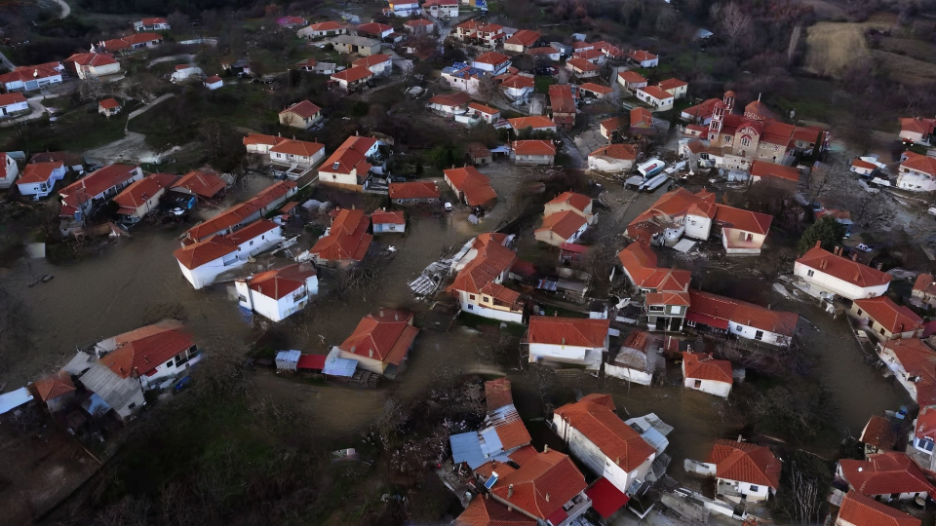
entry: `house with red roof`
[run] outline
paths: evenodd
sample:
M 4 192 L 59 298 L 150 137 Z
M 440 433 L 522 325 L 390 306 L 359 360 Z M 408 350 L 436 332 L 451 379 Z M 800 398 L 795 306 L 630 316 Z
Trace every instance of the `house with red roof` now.
M 274 175 L 282 174 L 293 180 L 297 179 L 321 162 L 325 154 L 325 146 L 319 143 L 290 139 L 286 139 L 269 148 L 269 155 Z
M 619 71 L 617 78 L 617 82 L 628 91 L 634 92 L 638 89 L 644 88 L 648 86 L 648 80 L 636 71 L 627 70 L 625 71 Z
M 567 211 L 571 211 L 581 216 L 590 224 L 595 224 L 597 220 L 597 215 L 593 210 L 593 200 L 589 197 L 585 195 L 569 191 L 560 194 L 556 197 L 545 204 L 544 215 L 549 215 L 560 212 Z
M 826 293 L 835 294 L 853 300 L 877 297 L 886 293 L 892 279 L 891 275 L 839 255 L 839 248 L 834 254 L 826 251 L 818 241 L 815 246 L 794 262 L 794 274 L 804 282 L 807 287 L 806 291 L 814 295 Z
M 620 143 L 615 143 L 600 147 L 593 151 L 588 156 L 588 169 L 595 172 L 606 174 L 622 174 L 630 171 L 633 167 L 638 153 L 636 145 Z
M 428 11 L 431 16 L 443 19 L 456 19 L 459 15 L 459 0 L 427 0 L 423 5 L 423 9 Z
M 113 200 L 119 207 L 116 213 L 120 218 L 120 222 L 127 225 L 135 224 L 154 211 L 158 209 L 159 203 L 162 197 L 168 190 L 171 185 L 175 183 L 177 176 L 172 174 L 160 173 L 153 173 L 131 184 L 115 196 Z
M 515 74 L 503 79 L 499 87 L 500 90 L 508 100 L 518 102 L 524 103 L 528 101 L 534 90 L 534 79 L 525 75 Z
M 913 425 L 913 431 L 910 437 L 911 442 L 905 451 L 913 462 L 929 476 L 933 476 L 936 471 L 936 455 L 934 455 L 934 446 L 936 446 L 936 406 L 929 405 L 921 407 L 918 415 Z
M 599 129 L 600 134 L 606 139 L 610 141 L 612 138 L 614 133 L 620 129 L 623 123 L 622 119 L 619 117 L 613 117 L 600 122 Z
M 880 340 L 889 340 L 922 337 L 923 329 L 923 319 L 907 307 L 902 305 L 898 306 L 888 296 L 879 296 L 879 297 L 855 300 L 850 309 L 850 314 L 856 317 L 869 333 L 873 334 Z
M 553 165 L 557 149 L 552 140 L 528 139 L 530 140 L 520 140 L 511 142 L 511 157 L 515 164 L 524 165 Z
M 844 482 L 850 490 L 875 499 L 900 500 L 911 500 L 919 497 L 925 499 L 936 492 L 936 488 L 927 479 L 921 470 L 902 452 L 884 452 L 868 456 L 866 460 L 840 459 L 836 469 L 836 480 Z
M 608 348 L 609 340 L 609 319 L 595 319 L 537 316 L 531 316 L 529 322 L 529 328 L 527 332 L 527 339 L 529 347 L 529 360 L 532 364 L 543 360 L 554 362 L 584 365 L 589 369 L 598 369 Z
M 429 35 L 433 33 L 435 29 L 435 24 L 429 20 L 420 18 L 411 20 L 404 23 L 404 29 L 414 35 Z
M 788 188 L 795 189 L 798 184 L 801 175 L 799 170 L 793 166 L 787 166 L 761 160 L 757 160 L 751 163 L 751 169 L 750 173 L 752 183 L 757 183 L 763 181 L 787 186 Z
M 437 95 L 429 99 L 427 106 L 431 111 L 444 116 L 460 115 L 466 113 L 468 106 L 472 101 L 471 97 L 466 92 L 457 92 L 452 94 L 443 94 Z
M 538 521 L 496 501 L 479 495 L 471 500 L 466 508 L 453 522 L 453 526 L 538 526 Z
M 485 122 L 492 125 L 499 121 L 501 116 L 500 110 L 475 102 L 471 102 L 468 106 L 469 112 L 473 112 Z
M 120 102 L 113 98 L 108 98 L 100 101 L 99 100 L 98 113 L 108 117 L 119 114 L 122 109 L 122 106 Z
M 704 465 L 716 478 L 716 494 L 735 503 L 745 502 L 756 503 L 765 501 L 779 489 L 782 464 L 767 447 L 739 440 L 735 441 L 729 440 L 718 440 L 714 445 Z
M 16 183 L 21 195 L 30 196 L 35 200 L 42 199 L 53 193 L 56 182 L 61 181 L 66 173 L 66 167 L 63 161 L 51 161 L 49 162 L 31 162 L 25 166 L 21 175 Z M 4 154 L 7 172 L 16 174 L 17 166 L 10 156 Z M 12 160 L 12 167 L 8 166 Z
M 401 210 L 390 211 L 384 210 L 377 210 L 371 214 L 372 229 L 374 234 L 387 233 L 404 233 L 406 224 L 405 213 Z
M 552 120 L 555 124 L 564 128 L 568 129 L 574 126 L 577 110 L 574 96 L 570 84 L 555 84 L 548 87 L 549 102 L 552 110 Z
M 833 526 L 921 526 L 922 523 L 920 519 L 889 506 L 855 491 L 849 491 L 842 501 Z
M 405 206 L 419 204 L 430 204 L 434 203 L 440 199 L 440 194 L 438 184 L 433 182 L 425 181 L 416 181 L 412 182 L 391 182 L 389 186 L 389 197 L 395 204 Z
M 590 96 L 596 99 L 604 99 L 613 94 L 614 90 L 612 87 L 600 85 L 592 82 L 587 82 L 582 84 L 578 87 L 580 92 L 586 96 Z
M 279 122 L 281 125 L 305 129 L 309 128 L 322 119 L 321 108 L 307 100 L 303 100 L 290 106 L 279 113 Z
M 197 170 L 192 170 L 180 178 L 170 186 L 170 191 L 197 196 L 198 198 L 207 200 L 221 195 L 227 187 L 227 183 L 216 174 L 212 172 Z
M 936 118 L 923 118 L 918 116 L 909 118 L 899 118 L 901 128 L 899 135 L 900 139 L 907 143 L 929 145 L 931 137 L 936 127 Z
M 185 245 L 172 253 L 177 259 L 183 275 L 192 285 L 197 290 L 212 284 L 218 275 L 243 265 L 252 257 L 272 249 L 284 240 L 281 227 L 271 221 L 260 219 L 231 233 L 213 235 L 205 240 Z
M 517 134 L 527 129 L 533 132 L 548 132 L 555 133 L 557 130 L 557 124 L 545 116 L 531 116 L 527 117 L 520 117 L 507 120 L 511 127 Z
M 359 368 L 388 377 L 392 379 L 402 371 L 419 329 L 413 326 L 414 314 L 408 311 L 381 308 L 377 314 L 369 314 L 363 318 L 350 336 L 337 346 L 339 358 L 356 360 Z
M 28 387 L 32 394 L 45 404 L 50 412 L 53 413 L 64 409 L 74 401 L 76 390 L 74 383 L 70 374 L 65 371 L 60 371 L 36 381 Z
M 0 75 L 0 85 L 6 93 L 17 91 L 33 91 L 49 85 L 61 83 L 64 66 L 58 62 L 51 62 L 51 63 L 29 66 L 22 66 L 16 67 L 13 71 Z
M 29 106 L 26 98 L 22 93 L 15 92 L 11 93 L 0 94 L 0 118 L 9 117 L 29 111 Z
M 471 207 L 483 207 L 488 208 L 493 206 L 497 198 L 497 194 L 491 186 L 489 178 L 480 172 L 473 166 L 464 166 L 466 167 L 448 169 L 443 171 L 445 181 L 456 194 L 457 199 Z
M 133 22 L 134 30 L 138 32 L 149 31 L 167 31 L 171 29 L 171 26 L 166 19 L 162 17 L 152 17 L 148 18 L 143 18 L 139 21 Z
M 547 447 L 541 452 L 524 456 L 520 469 L 504 469 L 503 475 L 497 470 L 498 476 L 491 486 L 489 493 L 491 500 L 539 524 L 550 524 L 554 526 L 568 526 L 587 511 L 591 505 L 591 499 L 584 493 L 587 486 L 584 476 L 568 456 Z
M 691 278 L 691 271 L 658 267 L 657 257 L 646 241 L 638 241 L 630 244 L 618 253 L 618 257 L 633 293 L 645 295 L 644 310 L 647 317 L 647 328 L 651 330 L 661 330 L 678 331 L 682 330 L 690 303 L 689 289 Z
M 323 184 L 358 191 L 362 191 L 369 176 L 372 165 L 369 160 L 377 154 L 382 144 L 377 138 L 355 135 L 348 137 L 322 165 L 319 170 L 319 181 Z
M 517 255 L 509 246 L 513 238 L 502 234 L 489 233 L 482 234 L 465 244 L 460 252 L 462 256 L 453 263 L 452 269 L 456 274 L 454 281 L 445 290 L 457 299 L 462 312 L 493 319 L 515 323 L 522 323 L 524 311 L 520 293 L 506 287 L 503 283 L 517 260 Z
M 566 69 L 573 75 L 579 79 L 584 79 L 596 77 L 600 75 L 601 67 L 588 60 L 581 58 L 572 58 L 566 61 Z
M 120 64 L 111 53 L 78 53 L 70 56 L 62 62 L 65 67 L 75 73 L 82 80 L 116 74 L 120 72 Z
M 331 226 L 324 236 L 318 239 L 315 244 L 309 251 L 312 259 L 316 264 L 329 266 L 346 267 L 359 263 L 365 258 L 372 242 L 373 236 L 367 233 L 370 226 L 370 218 L 360 210 L 352 209 L 342 209 L 334 216 Z
M 376 75 L 368 68 L 363 66 L 354 66 L 331 74 L 330 80 L 338 84 L 341 89 L 348 91 L 363 85 L 370 79 Z
M 876 349 L 879 358 L 920 407 L 936 405 L 936 352 L 922 340 L 912 338 L 901 340 L 889 340 L 878 344 Z
M 932 274 L 922 273 L 917 276 L 912 289 L 912 296 L 920 299 L 928 304 L 933 305 L 936 303 L 936 277 Z
M 318 280 L 316 272 L 309 263 L 295 263 L 282 268 L 265 271 L 235 281 L 235 289 L 240 307 L 264 317 L 274 322 L 278 322 L 304 309 L 318 292 Z
M 95 351 L 102 356 L 98 363 L 108 368 L 121 379 L 131 378 L 138 381 L 144 390 L 157 388 L 165 379 L 185 374 L 189 368 L 201 360 L 201 353 L 190 335 L 185 329 L 181 322 L 174 320 L 166 320 L 146 326 L 103 340 L 95 345 Z
M 552 419 L 553 429 L 568 446 L 571 453 L 597 477 L 606 479 L 622 493 L 627 493 L 634 481 L 643 481 L 651 471 L 651 466 L 657 455 L 657 450 L 638 433 L 617 416 L 611 395 L 594 393 L 585 396 L 577 402 L 564 405 L 554 410 Z
M 850 167 L 850 171 L 862 176 L 871 176 L 878 167 L 876 164 L 865 160 L 857 156 L 852 162 Z
M 902 154 L 896 185 L 900 189 L 919 192 L 930 192 L 936 190 L 936 159 L 925 155 L 918 154 L 908 150 Z
M 143 32 L 119 38 L 99 42 L 91 47 L 90 51 L 93 53 L 127 53 L 157 46 L 161 44 L 164 39 L 160 34 L 149 32 Z
M 688 83 L 684 81 L 675 78 L 671 78 L 662 81 L 657 84 L 657 87 L 670 94 L 677 100 L 685 97 L 688 89 Z
M 518 31 L 504 41 L 504 50 L 509 52 L 522 53 L 535 46 L 541 37 L 541 35 L 538 31 L 522 29 Z
M 864 445 L 863 451 L 866 457 L 870 455 L 885 451 L 891 451 L 895 450 L 900 425 L 893 423 L 889 418 L 879 415 L 872 415 L 866 424 L 858 440 Z
M 729 361 L 715 359 L 709 354 L 682 352 L 682 369 L 685 387 L 725 398 L 729 396 L 733 381 L 732 365 Z
M 124 188 L 143 178 L 143 174 L 139 166 L 135 166 L 120 164 L 111 164 L 91 173 L 59 191 L 62 202 L 60 210 L 60 216 L 73 218 L 77 221 L 83 221 L 100 206 L 107 202 Z
M 351 64 L 356 67 L 365 67 L 375 75 L 380 76 L 389 75 L 392 70 L 392 59 L 390 55 L 381 53 L 359 58 Z
M 274 146 L 280 142 L 287 140 L 287 139 L 278 135 L 255 134 L 251 133 L 246 136 L 242 141 L 248 154 L 255 154 L 264 155 L 269 154 L 269 150 Z
M 349 29 L 346 23 L 334 21 L 325 21 L 312 24 L 297 31 L 298 38 L 306 38 L 310 40 L 340 35 L 348 33 Z
M 790 346 L 798 321 L 798 314 L 770 309 L 735 299 L 695 290 L 689 290 L 690 304 L 686 320 L 688 327 L 706 327 L 738 337 L 781 347 Z
M 644 50 L 635 50 L 631 49 L 626 53 L 626 57 L 632 62 L 643 68 L 650 68 L 658 66 L 659 61 L 658 56 Z
M 537 241 L 560 247 L 564 244 L 569 244 L 576 243 L 580 237 L 584 234 L 588 227 L 588 222 L 582 215 L 570 210 L 565 210 L 546 215 L 544 216 L 541 227 L 534 232 L 534 237 Z
M 721 230 L 722 245 L 728 255 L 759 255 L 766 240 L 772 221 L 772 216 L 765 214 L 724 205 L 718 203 L 714 219 L 714 225 Z
M 229 234 L 252 223 L 263 216 L 278 209 L 288 198 L 296 194 L 298 190 L 296 183 L 289 181 L 279 181 L 262 190 L 253 197 L 242 203 L 234 205 L 211 218 L 190 228 L 182 237 L 182 247 L 198 242 L 203 241 L 217 234 Z
M 474 68 L 485 71 L 493 75 L 498 75 L 507 71 L 511 64 L 511 58 L 501 53 L 491 51 L 482 54 L 473 60 L 471 64 Z
M 707 240 L 711 232 L 713 223 L 718 207 L 715 201 L 716 195 L 704 189 L 694 194 L 682 188 L 678 188 L 661 196 L 650 208 L 636 217 L 627 228 L 628 237 L 637 238 L 643 232 L 651 233 L 655 237 L 662 234 L 669 244 L 674 243 L 683 235 L 698 240 Z
M 394 32 L 394 28 L 390 25 L 374 22 L 369 22 L 358 25 L 354 30 L 358 34 L 367 37 L 382 39 Z
M 636 90 L 635 94 L 638 99 L 652 108 L 661 111 L 671 109 L 675 99 L 673 95 L 657 86 L 647 86 Z

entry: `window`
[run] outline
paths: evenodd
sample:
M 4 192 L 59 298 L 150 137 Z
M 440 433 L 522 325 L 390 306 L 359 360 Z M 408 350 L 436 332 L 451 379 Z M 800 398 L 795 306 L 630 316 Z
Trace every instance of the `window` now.
M 807 275 L 809 277 L 813 277 L 814 275 L 814 271 L 812 270 L 808 270 Z
M 467 306 L 468 310 L 473 310 L 473 305 L 469 304 Z
M 239 302 L 243 302 L 242 303 L 247 301 L 247 298 L 243 295 L 238 295 L 238 298 Z
M 759 491 L 759 487 L 756 485 L 751 484 L 749 487 L 749 488 L 752 493 L 755 493 Z
M 476 296 L 473 294 L 469 294 L 469 300 L 473 300 L 472 301 L 476 299 Z
M 886 332 L 884 328 L 882 327 L 879 332 L 881 335 L 885 335 L 885 331 Z
M 653 306 L 649 306 L 649 310 L 653 312 L 661 312 L 665 309 L 664 308 L 663 306 L 655 305 L 651 305 Z
M 761 341 L 763 338 L 764 332 L 759 330 L 755 332 L 755 340 Z
M 694 383 L 694 388 L 697 389 L 701 389 L 701 380 L 695 380 Z
M 858 309 L 857 311 L 857 315 L 860 316 L 861 316 L 863 312 L 862 309 Z

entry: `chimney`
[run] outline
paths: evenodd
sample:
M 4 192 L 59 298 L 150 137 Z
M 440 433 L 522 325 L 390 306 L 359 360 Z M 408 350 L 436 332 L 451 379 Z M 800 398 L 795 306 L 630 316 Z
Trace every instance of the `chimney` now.
M 858 253 L 856 252 L 852 254 L 852 261 L 857 261 L 857 259 Z
M 545 499 L 547 503 L 550 502 L 550 493 L 547 492 L 545 496 Z
M 513 493 L 513 484 L 509 484 L 508 488 L 508 492 L 507 497 L 508 499 L 512 497 Z
M 820 248 L 821 246 L 821 240 L 817 240 L 816 244 L 815 244 L 814 248 Z
M 549 448 L 548 444 L 545 444 L 544 447 L 543 452 L 548 454 Z
M 738 443 L 742 443 L 743 442 L 743 438 L 741 434 L 739 434 L 737 440 Z
M 880 271 L 882 269 L 883 263 L 884 262 L 880 262 L 876 265 L 876 269 Z
M 369 350 L 369 358 L 373 358 L 373 353 L 374 355 L 373 348 L 372 348 L 370 349 Z

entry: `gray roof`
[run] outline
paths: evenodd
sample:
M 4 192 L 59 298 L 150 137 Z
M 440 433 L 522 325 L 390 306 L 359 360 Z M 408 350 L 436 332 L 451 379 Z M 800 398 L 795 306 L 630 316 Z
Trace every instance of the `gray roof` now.
M 81 376 L 80 380 L 85 387 L 102 398 L 105 402 L 119 413 L 141 393 L 142 389 L 138 381 L 132 378 L 121 378 L 109 368 L 99 363 L 94 363 L 87 372 Z
M 74 375 L 80 375 L 90 367 L 94 361 L 94 356 L 80 350 L 63 368 L 62 370 Z
M 348 44 L 352 45 L 373 47 L 374 46 L 379 46 L 381 42 L 378 40 L 364 37 L 345 34 L 341 34 L 327 40 L 327 42 L 334 44 Z

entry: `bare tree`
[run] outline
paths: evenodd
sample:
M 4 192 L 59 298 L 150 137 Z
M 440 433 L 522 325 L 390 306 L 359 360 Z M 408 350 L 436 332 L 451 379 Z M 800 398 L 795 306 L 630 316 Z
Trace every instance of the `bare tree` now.
M 711 11 L 712 19 L 717 20 L 721 28 L 729 42 L 732 49 L 736 50 L 746 43 L 751 34 L 753 29 L 752 16 L 742 6 L 737 3 L 733 2 L 726 5 L 720 4 L 714 4 Z

